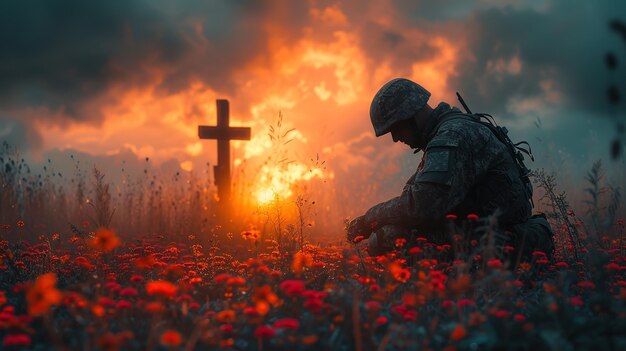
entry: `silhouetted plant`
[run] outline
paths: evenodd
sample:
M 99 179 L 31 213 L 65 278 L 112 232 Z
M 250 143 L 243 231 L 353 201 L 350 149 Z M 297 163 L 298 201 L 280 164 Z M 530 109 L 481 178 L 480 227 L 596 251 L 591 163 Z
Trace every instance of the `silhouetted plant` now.
M 607 98 L 610 105 L 612 117 L 613 117 L 616 127 L 617 134 L 611 143 L 610 152 L 612 158 L 616 159 L 620 157 L 622 152 L 622 140 L 624 136 L 624 124 L 617 112 L 621 99 L 620 92 L 616 82 L 611 81 L 607 90 Z M 608 52 L 605 57 L 605 64 L 611 75 L 613 77 L 618 66 L 618 60 L 616 56 L 613 52 Z M 616 32 L 623 39 L 626 45 L 626 24 L 618 20 L 614 20 L 610 22 L 610 29 Z M 623 80 L 618 79 L 618 83 Z

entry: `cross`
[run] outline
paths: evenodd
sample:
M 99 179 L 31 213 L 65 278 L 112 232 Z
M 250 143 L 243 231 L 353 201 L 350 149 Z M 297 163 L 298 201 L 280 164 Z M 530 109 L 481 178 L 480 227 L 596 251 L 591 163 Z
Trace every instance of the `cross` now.
M 231 182 L 230 177 L 230 140 L 250 140 L 251 130 L 249 127 L 229 127 L 229 102 L 225 99 L 216 99 L 217 111 L 217 126 L 198 126 L 198 134 L 200 139 L 217 139 L 218 145 L 218 161 L 214 168 L 214 177 L 218 190 L 219 201 L 225 205 L 224 207 L 228 206 L 230 199 Z

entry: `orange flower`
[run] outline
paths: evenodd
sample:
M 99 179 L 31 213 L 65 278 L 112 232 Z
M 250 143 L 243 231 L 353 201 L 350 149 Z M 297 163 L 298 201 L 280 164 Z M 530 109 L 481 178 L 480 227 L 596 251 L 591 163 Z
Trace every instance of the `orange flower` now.
M 228 309 L 230 310 L 225 310 L 217 313 L 215 317 L 219 322 L 226 323 L 230 323 L 234 321 L 236 316 L 235 312 L 236 311 Z
M 91 246 L 102 251 L 107 252 L 112 250 L 121 245 L 121 241 L 119 239 L 112 230 L 104 228 L 100 228 L 96 233 L 95 237 L 90 243 Z
M 304 267 L 311 267 L 313 263 L 313 257 L 309 254 L 303 253 L 301 250 L 294 255 L 292 266 L 293 272 L 300 274 L 303 270 Z
M 162 335 L 161 333 L 160 341 L 161 345 L 168 347 L 175 347 L 179 346 L 182 342 L 182 336 L 178 331 L 169 329 L 171 330 L 166 330 Z
M 405 268 L 403 268 L 398 264 L 394 262 L 394 263 L 390 264 L 389 268 L 391 275 L 392 273 L 393 278 L 403 283 L 407 281 L 410 278 L 411 274 L 409 270 Z
M 175 296 L 178 290 L 178 286 L 174 284 L 167 281 L 151 281 L 146 284 L 146 290 L 149 295 L 161 295 L 165 297 L 171 297 Z
M 457 324 L 451 333 L 450 338 L 451 340 L 456 341 L 462 339 L 467 336 L 467 332 L 465 328 L 462 324 Z
M 254 295 L 252 297 L 252 302 L 254 302 L 256 306 L 256 309 L 260 315 L 265 315 L 269 311 L 271 306 L 277 307 L 281 302 L 277 295 L 272 291 L 270 285 L 265 285 L 255 289 Z
M 155 257 L 151 254 L 148 255 L 143 257 L 136 258 L 134 262 L 137 267 L 141 269 L 145 269 L 152 268 L 152 267 L 156 262 Z
M 149 312 L 150 313 L 159 313 L 164 311 L 165 310 L 165 306 L 162 303 L 158 302 L 148 302 L 150 303 L 146 303 L 144 307 L 145 311 Z
M 26 296 L 28 307 L 28 313 L 32 316 L 38 316 L 47 313 L 50 307 L 61 302 L 62 298 L 62 294 L 56 287 L 57 278 L 55 273 L 47 273 L 38 277 L 32 286 L 28 290 Z

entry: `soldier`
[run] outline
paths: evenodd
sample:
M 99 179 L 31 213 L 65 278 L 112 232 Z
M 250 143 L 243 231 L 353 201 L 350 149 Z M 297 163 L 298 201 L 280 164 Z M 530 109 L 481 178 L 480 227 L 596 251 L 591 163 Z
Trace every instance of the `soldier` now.
M 412 230 L 417 230 L 422 236 L 431 235 L 431 240 L 437 240 L 433 233 L 443 233 L 447 222 L 454 215 L 460 220 L 471 214 L 497 221 L 500 247 L 507 245 L 516 246 L 520 255 L 528 256 L 533 250 L 541 250 L 550 255 L 553 250 L 552 230 L 545 217 L 540 215 L 531 216 L 532 206 L 532 187 L 529 182 L 525 182 L 512 153 L 490 128 L 475 115 L 466 114 L 444 102 L 433 108 L 428 104 L 430 93 L 417 83 L 400 77 L 387 82 L 376 94 L 370 108 L 371 121 L 377 138 L 390 132 L 394 142 L 402 141 L 417 152 L 423 150 L 424 154 L 416 172 L 410 178 L 399 196 L 373 206 L 363 215 L 351 221 L 348 226 L 348 240 L 352 241 L 359 236 L 369 238 L 368 247 L 370 255 L 378 255 L 393 249 L 395 239 L 402 237 L 408 239 Z

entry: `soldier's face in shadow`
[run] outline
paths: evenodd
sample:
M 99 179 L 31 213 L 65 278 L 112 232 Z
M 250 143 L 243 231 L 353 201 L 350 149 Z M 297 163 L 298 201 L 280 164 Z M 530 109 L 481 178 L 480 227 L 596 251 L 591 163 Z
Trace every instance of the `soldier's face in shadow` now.
M 412 148 L 417 148 L 420 146 L 418 129 L 414 117 L 409 119 L 405 120 L 395 123 L 392 127 L 390 131 L 394 142 L 402 142 Z

